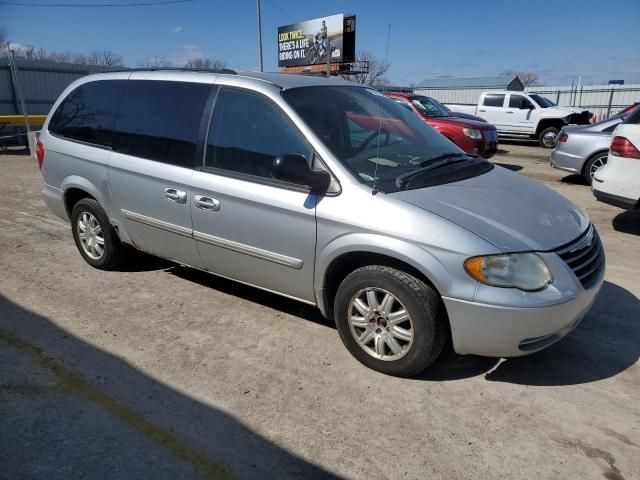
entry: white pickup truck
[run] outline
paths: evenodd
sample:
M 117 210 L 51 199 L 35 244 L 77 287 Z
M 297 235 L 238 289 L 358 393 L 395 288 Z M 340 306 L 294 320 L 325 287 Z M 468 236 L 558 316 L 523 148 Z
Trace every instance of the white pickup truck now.
M 561 128 L 566 125 L 573 124 L 589 124 L 589 111 L 570 107 L 559 107 L 543 96 L 517 91 L 508 91 L 498 91 L 482 92 L 477 105 L 464 105 L 446 104 L 453 111 L 475 115 L 495 125 L 500 137 L 523 138 L 536 139 L 542 147 L 551 148 L 555 146 Z

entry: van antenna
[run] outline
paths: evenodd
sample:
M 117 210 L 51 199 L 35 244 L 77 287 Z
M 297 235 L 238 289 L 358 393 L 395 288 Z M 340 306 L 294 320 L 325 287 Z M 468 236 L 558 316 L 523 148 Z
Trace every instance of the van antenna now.
M 374 175 L 372 189 L 372 195 L 376 195 L 378 193 L 377 186 L 377 179 L 378 160 L 380 148 L 380 136 L 382 128 L 382 122 L 384 110 L 384 95 L 386 92 L 386 82 L 383 85 L 381 101 L 380 106 L 380 114 L 379 125 L 377 135 L 377 145 L 376 160 L 374 170 Z M 389 64 L 388 63 L 389 50 L 390 36 L 390 31 L 391 25 L 389 22 L 388 26 L 387 39 L 385 61 L 385 65 Z

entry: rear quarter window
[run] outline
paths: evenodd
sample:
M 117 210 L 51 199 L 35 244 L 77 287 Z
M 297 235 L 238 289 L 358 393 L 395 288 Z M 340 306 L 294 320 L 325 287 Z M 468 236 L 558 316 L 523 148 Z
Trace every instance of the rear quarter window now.
M 207 84 L 183 82 L 147 80 L 128 80 L 116 117 L 113 149 L 117 152 L 169 164 L 190 168 L 194 167 L 199 132 L 205 106 L 212 87 Z
M 503 107 L 505 96 L 504 94 L 486 94 L 484 98 L 483 104 L 484 106 L 497 107 Z
M 49 132 L 55 135 L 96 145 L 108 147 L 112 147 L 113 130 L 115 114 L 126 80 L 101 80 L 82 84 L 68 95 L 62 102 L 54 113 L 48 125 Z

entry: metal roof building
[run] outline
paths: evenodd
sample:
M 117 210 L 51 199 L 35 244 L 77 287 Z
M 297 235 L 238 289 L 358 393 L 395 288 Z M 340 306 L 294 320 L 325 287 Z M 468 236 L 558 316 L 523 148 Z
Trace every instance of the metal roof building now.
M 518 76 L 499 76 L 495 77 L 453 78 L 438 78 L 426 79 L 419 83 L 414 89 L 415 93 L 430 96 L 444 103 L 467 104 L 476 104 L 480 93 L 484 91 L 497 90 L 505 90 L 524 91 L 524 86 Z

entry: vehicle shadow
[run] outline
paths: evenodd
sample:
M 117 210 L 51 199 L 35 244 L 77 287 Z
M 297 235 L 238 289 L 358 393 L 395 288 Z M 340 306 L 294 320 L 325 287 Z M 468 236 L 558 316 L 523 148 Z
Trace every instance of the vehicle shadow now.
M 516 172 L 522 170 L 523 168 L 522 166 L 511 164 L 497 162 L 493 162 L 493 164 L 507 169 Z
M 636 363 L 640 356 L 640 301 L 631 292 L 606 281 L 596 302 L 576 330 L 554 345 L 536 354 L 503 360 L 499 358 L 456 354 L 450 343 L 432 366 L 412 379 L 427 381 L 446 381 L 459 380 L 485 374 L 487 380 L 536 385 L 564 385 L 591 382 L 614 376 Z M 293 300 L 187 267 L 175 266 L 168 273 L 213 289 L 334 329 L 336 325 L 322 316 L 317 308 Z
M 48 319 L 16 304 L 0 295 L 0 403 L 3 413 L 0 417 L 0 461 L 3 479 L 26 478 L 35 479 L 108 478 L 112 479 L 153 478 L 157 480 L 204 478 L 228 479 L 339 478 L 333 474 L 299 457 L 259 435 L 224 411 L 204 403 L 153 378 L 121 358 L 80 339 Z
M 489 381 L 504 382 L 527 385 L 546 386 L 572 385 L 593 382 L 612 377 L 624 371 L 636 363 L 640 357 L 640 300 L 629 291 L 610 282 L 605 282 L 597 300 L 580 325 L 566 337 L 547 349 L 529 356 L 506 359 L 484 377 Z
M 624 211 L 616 216 L 613 220 L 612 224 L 614 229 L 619 232 L 640 236 L 640 210 L 634 210 L 632 211 Z
M 582 175 L 578 174 L 571 174 L 566 176 L 561 179 L 561 182 L 569 184 L 589 186 Z
M 136 250 L 132 247 L 127 246 L 126 257 L 125 262 L 114 271 L 123 272 L 142 272 L 163 270 L 167 270 L 177 265 L 173 262 L 147 253 L 139 250 Z

